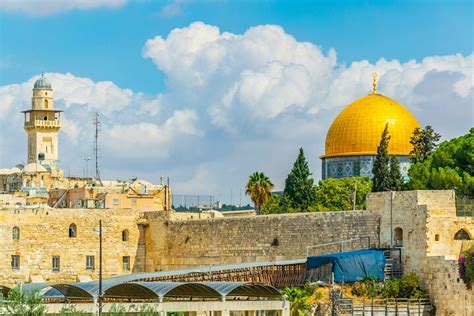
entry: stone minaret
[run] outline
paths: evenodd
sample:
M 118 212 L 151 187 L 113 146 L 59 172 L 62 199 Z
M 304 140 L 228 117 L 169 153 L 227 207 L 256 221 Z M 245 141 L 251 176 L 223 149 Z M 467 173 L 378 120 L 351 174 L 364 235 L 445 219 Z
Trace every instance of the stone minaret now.
M 48 165 L 52 168 L 55 168 L 58 160 L 58 135 L 60 127 L 60 114 L 62 111 L 54 109 L 52 90 L 51 85 L 42 73 L 41 78 L 36 81 L 33 89 L 32 104 L 32 108 L 21 112 L 25 114 L 24 128 L 28 135 L 28 163 L 33 163 L 38 162 L 42 164 Z

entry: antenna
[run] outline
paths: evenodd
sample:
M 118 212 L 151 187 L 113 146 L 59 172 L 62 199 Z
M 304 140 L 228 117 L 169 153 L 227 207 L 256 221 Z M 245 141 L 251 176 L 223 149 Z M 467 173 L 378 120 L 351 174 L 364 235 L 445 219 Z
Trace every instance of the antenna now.
M 101 186 L 103 185 L 101 179 L 100 180 L 99 165 L 99 161 L 98 163 L 99 157 L 98 153 L 99 151 L 98 142 L 99 132 L 101 127 L 100 116 L 98 112 L 95 112 L 95 116 L 94 117 L 93 122 L 95 129 L 94 147 L 95 163 L 95 176 L 96 180 L 98 180 Z

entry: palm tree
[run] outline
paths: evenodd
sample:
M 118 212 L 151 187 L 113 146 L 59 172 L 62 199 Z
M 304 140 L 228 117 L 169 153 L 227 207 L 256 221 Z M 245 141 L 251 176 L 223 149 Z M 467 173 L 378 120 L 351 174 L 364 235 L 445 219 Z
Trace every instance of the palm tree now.
M 263 204 L 270 200 L 271 196 L 271 191 L 273 188 L 273 184 L 267 176 L 262 172 L 257 171 L 251 174 L 248 181 L 246 185 L 246 195 L 248 195 L 254 204 L 255 208 L 257 214 L 260 214 L 260 209 Z

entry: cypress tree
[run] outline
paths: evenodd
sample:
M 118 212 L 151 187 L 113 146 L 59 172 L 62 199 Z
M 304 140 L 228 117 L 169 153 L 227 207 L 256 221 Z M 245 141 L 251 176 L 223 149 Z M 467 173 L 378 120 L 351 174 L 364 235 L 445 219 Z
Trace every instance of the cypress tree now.
M 314 185 L 314 180 L 310 177 L 312 174 L 309 169 L 307 162 L 304 155 L 303 148 L 300 148 L 298 157 L 293 166 L 285 181 L 284 195 L 290 199 L 292 207 L 300 209 L 304 211 L 308 209 L 308 207 L 316 201 L 316 191 Z
M 391 190 L 395 191 L 399 191 L 402 190 L 404 183 L 403 178 L 401 174 L 399 162 L 396 156 L 390 156 L 390 174 Z
M 373 179 L 373 185 L 372 192 L 378 192 L 387 191 L 391 190 L 391 181 L 390 176 L 389 161 L 388 148 L 390 137 L 388 133 L 388 125 L 387 123 L 382 134 L 380 143 L 377 149 L 377 155 L 375 159 L 372 172 L 374 176 Z

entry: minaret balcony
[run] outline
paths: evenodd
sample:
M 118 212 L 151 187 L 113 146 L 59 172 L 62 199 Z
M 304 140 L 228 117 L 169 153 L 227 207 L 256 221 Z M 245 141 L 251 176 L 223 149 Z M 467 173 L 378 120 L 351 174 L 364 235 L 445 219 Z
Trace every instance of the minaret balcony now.
M 24 127 L 27 128 L 39 127 L 50 128 L 60 128 L 61 126 L 61 124 L 59 120 L 32 120 L 28 121 L 25 121 Z

